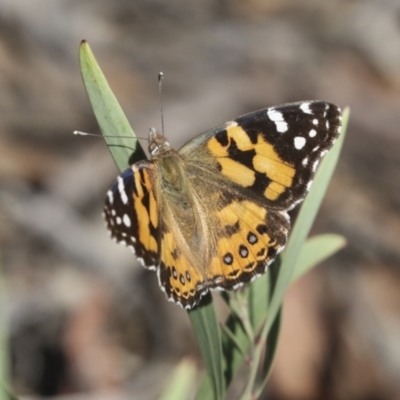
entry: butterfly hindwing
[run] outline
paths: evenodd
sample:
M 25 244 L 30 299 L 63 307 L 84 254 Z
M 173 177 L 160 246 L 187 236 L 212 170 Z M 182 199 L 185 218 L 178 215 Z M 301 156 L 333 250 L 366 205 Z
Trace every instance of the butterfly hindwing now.
M 189 183 L 192 191 L 200 200 L 199 211 L 204 217 L 203 221 L 197 221 L 198 225 L 203 223 L 203 227 L 199 228 L 203 236 L 204 245 L 200 246 L 203 250 L 198 251 L 189 245 L 192 237 L 185 237 L 182 230 L 178 229 L 177 215 L 168 208 L 163 210 L 160 225 L 161 234 L 160 238 L 161 260 L 158 272 L 160 285 L 166 293 L 168 298 L 180 304 L 186 308 L 190 308 L 199 301 L 200 297 L 210 289 L 221 289 L 228 290 L 235 289 L 263 274 L 268 266 L 285 245 L 289 228 L 289 218 L 286 212 L 267 210 L 263 204 L 258 204 L 228 189 L 217 187 L 213 181 L 201 182 L 201 178 L 197 177 Z
M 160 286 L 165 293 L 168 299 L 179 304 L 184 308 L 191 308 L 199 302 L 200 298 L 208 289 L 208 285 L 202 272 L 194 265 L 193 261 L 182 249 L 181 245 L 173 231 L 164 230 L 162 234 L 160 243 L 161 249 L 161 261 L 158 270 L 158 277 Z
M 289 218 L 287 213 L 267 210 L 264 206 L 232 194 L 231 196 L 224 196 L 224 206 L 214 212 L 217 220 L 218 234 L 215 238 L 216 242 L 215 247 L 216 251 L 206 271 L 210 282 L 210 286 L 226 290 L 235 289 L 263 274 L 269 265 L 283 249 L 286 243 L 289 227 Z

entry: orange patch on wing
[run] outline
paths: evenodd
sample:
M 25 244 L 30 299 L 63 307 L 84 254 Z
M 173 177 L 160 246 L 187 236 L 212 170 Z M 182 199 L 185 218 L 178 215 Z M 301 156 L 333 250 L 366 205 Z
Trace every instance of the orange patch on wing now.
M 179 246 L 172 233 L 165 233 L 161 245 L 162 250 L 161 259 L 167 267 L 175 268 L 176 276 L 172 273 L 169 278 L 170 284 L 172 289 L 178 297 L 186 300 L 194 296 L 196 292 L 196 287 L 198 283 L 203 281 L 203 277 L 201 275 L 192 265 L 187 259 L 183 252 L 181 252 Z M 174 252 L 176 256 L 172 256 Z
M 158 252 L 158 247 L 157 242 L 155 237 L 151 235 L 150 226 L 151 221 L 155 227 L 158 221 L 156 203 L 154 196 L 151 189 L 151 182 L 148 171 L 143 170 L 144 180 L 142 183 L 139 173 L 134 173 L 135 185 L 138 194 L 133 193 L 133 206 L 137 215 L 141 217 L 138 218 L 138 239 L 145 249 L 149 251 Z M 149 191 L 151 196 L 150 207 L 150 211 L 143 205 L 142 200 L 145 195 L 144 186 Z
M 251 141 L 249 136 L 245 131 L 244 129 L 239 126 L 233 126 L 226 128 L 227 133 L 229 138 L 230 138 L 234 139 L 239 150 L 244 151 L 250 150 L 254 148 L 254 144 Z
M 293 178 L 296 172 L 295 168 L 282 160 L 276 152 L 271 144 L 265 141 L 263 137 L 259 135 L 257 144 L 255 147 L 256 153 L 257 153 L 253 160 L 254 169 L 259 172 L 264 173 L 273 181 L 286 187 L 290 187 L 292 184 Z
M 248 187 L 253 185 L 255 181 L 255 173 L 251 169 L 236 161 L 229 158 L 225 158 L 217 160 L 221 166 L 221 173 L 232 181 L 244 187 Z
M 268 199 L 271 200 L 276 200 L 279 196 L 279 195 L 285 191 L 285 186 L 276 182 L 271 182 L 264 192 L 264 196 Z

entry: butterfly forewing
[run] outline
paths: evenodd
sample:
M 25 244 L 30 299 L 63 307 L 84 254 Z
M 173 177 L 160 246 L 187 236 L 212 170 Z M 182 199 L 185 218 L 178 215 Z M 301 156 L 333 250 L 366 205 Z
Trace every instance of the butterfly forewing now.
M 340 133 L 341 119 L 340 109 L 335 105 L 320 101 L 287 104 L 261 110 L 242 116 L 228 123 L 223 127 L 206 132 L 187 144 L 179 151 L 188 164 L 204 169 L 226 182 L 229 181 L 238 188 L 246 189 L 250 196 L 263 197 L 268 207 L 281 210 L 289 210 L 302 200 L 310 188 L 315 171 L 323 155 L 329 150 Z
M 129 247 L 143 265 L 150 269 L 156 269 L 159 264 L 159 222 L 158 209 L 154 189 L 154 182 L 156 178 L 155 167 L 154 163 L 145 160 L 137 163 L 123 172 L 117 179 L 107 193 L 104 209 L 104 216 L 106 224 L 112 238 L 119 243 Z

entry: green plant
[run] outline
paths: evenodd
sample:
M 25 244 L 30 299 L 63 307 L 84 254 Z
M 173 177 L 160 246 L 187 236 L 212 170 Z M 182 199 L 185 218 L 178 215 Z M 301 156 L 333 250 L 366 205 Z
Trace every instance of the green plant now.
M 336 165 L 342 145 L 349 113 L 347 109 L 344 113 L 343 131 L 333 148 L 324 159 L 315 177 L 314 183 L 300 210 L 285 250 L 271 266 L 268 272 L 243 290 L 223 295 L 231 311 L 226 323 L 220 328 L 210 295 L 205 296 L 199 306 L 188 312 L 205 362 L 206 370 L 195 400 L 224 398 L 226 390 L 242 362 L 245 358 L 250 369 L 247 382 L 240 397 L 241 400 L 256 399 L 261 393 L 268 379 L 276 351 L 279 337 L 283 298 L 289 285 L 318 263 L 333 254 L 345 245 L 345 239 L 337 235 L 322 235 L 306 240 Z M 119 170 L 123 170 L 129 165 L 146 157 L 137 140 L 132 140 L 135 136 L 125 116 L 100 69 L 87 43 L 82 41 L 80 52 L 80 60 L 83 79 L 90 101 L 103 134 L 120 134 L 123 138 L 104 136 Z

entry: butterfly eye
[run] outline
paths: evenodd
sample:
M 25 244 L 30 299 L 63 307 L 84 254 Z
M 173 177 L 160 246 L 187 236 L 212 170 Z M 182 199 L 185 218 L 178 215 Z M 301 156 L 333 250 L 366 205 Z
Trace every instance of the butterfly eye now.
M 150 142 L 149 145 L 149 153 L 152 155 L 156 154 L 158 152 L 159 146 L 154 142 Z

